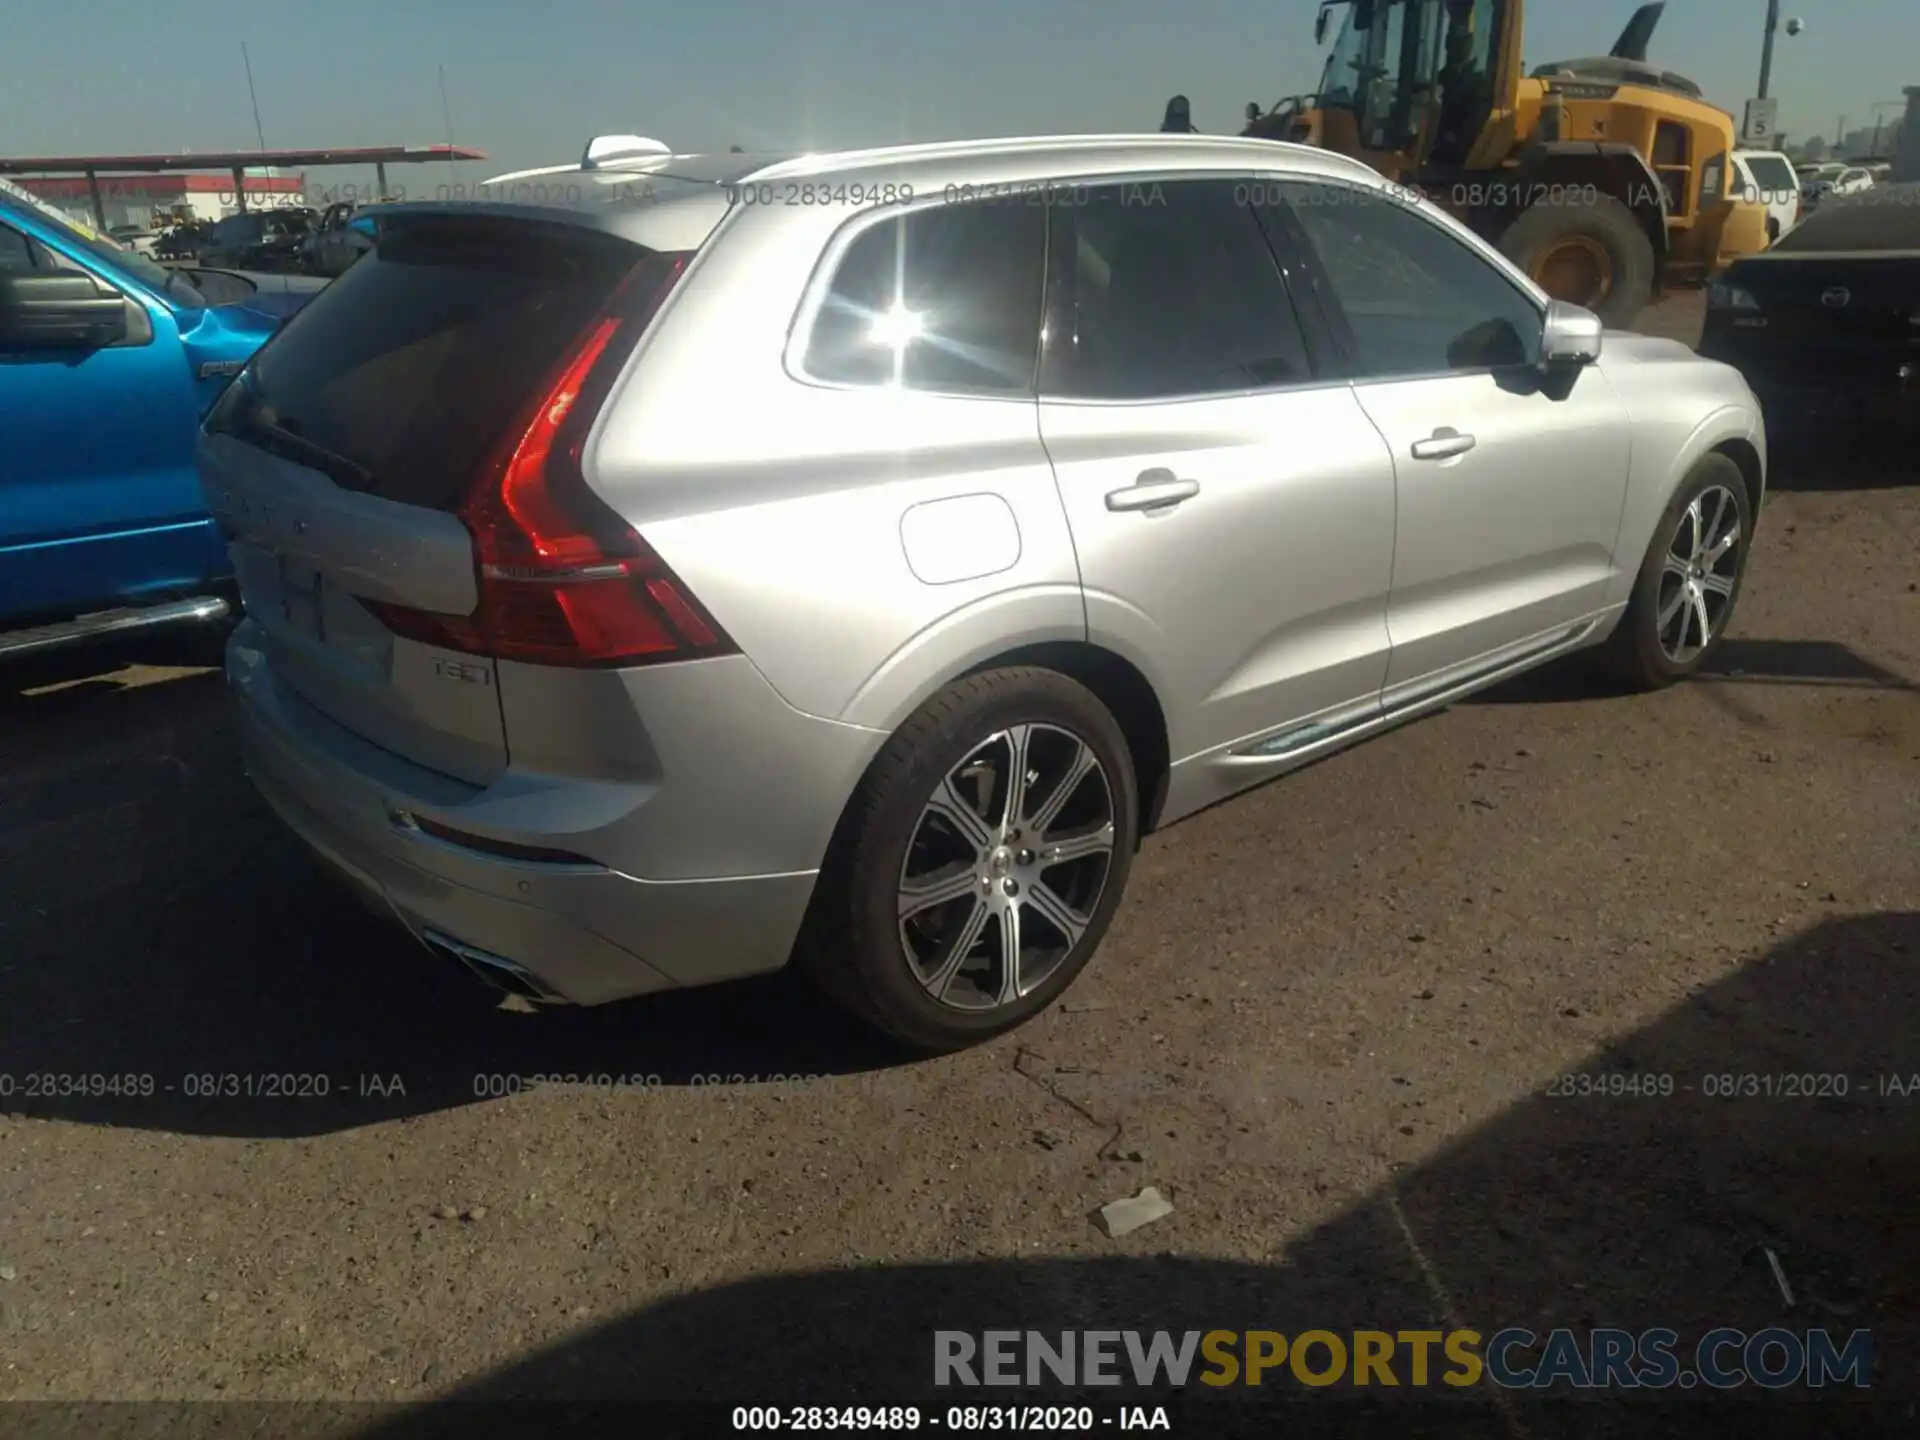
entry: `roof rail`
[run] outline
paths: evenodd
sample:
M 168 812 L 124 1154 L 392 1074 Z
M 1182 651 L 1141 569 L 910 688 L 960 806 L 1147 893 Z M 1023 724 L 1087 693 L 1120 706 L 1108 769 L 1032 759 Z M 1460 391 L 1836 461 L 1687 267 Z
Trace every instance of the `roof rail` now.
M 1379 179 L 1379 173 L 1363 161 L 1332 151 L 1285 142 L 1245 137 L 1155 132 L 1024 137 L 939 142 L 806 154 L 777 161 L 741 179 L 760 181 L 795 177 L 832 170 L 870 167 L 921 160 L 987 158 L 1003 155 L 1055 153 L 1066 154 L 1105 147 L 1160 148 L 1174 151 L 1242 149 L 1270 152 L 1276 147 L 1304 151 L 1357 175 Z

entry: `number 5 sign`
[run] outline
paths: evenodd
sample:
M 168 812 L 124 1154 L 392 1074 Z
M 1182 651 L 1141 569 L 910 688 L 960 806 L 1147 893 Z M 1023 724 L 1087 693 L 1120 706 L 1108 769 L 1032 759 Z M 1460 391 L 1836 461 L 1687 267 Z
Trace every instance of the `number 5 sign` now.
M 1770 148 L 1777 133 L 1778 109 L 1778 99 L 1751 99 L 1746 104 L 1741 136 L 1742 145 L 1754 148 Z

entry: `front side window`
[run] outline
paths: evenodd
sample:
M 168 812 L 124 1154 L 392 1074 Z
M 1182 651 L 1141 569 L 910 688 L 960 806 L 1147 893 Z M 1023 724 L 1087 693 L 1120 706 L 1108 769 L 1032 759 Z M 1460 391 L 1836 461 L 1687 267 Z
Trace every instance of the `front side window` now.
M 841 255 L 809 333 L 801 368 L 814 380 L 854 386 L 896 386 L 939 393 L 1026 397 L 1032 394 L 1041 320 L 1046 213 L 1039 204 L 957 203 L 927 207 L 866 226 Z
M 1537 303 L 1493 265 L 1437 223 L 1401 202 L 1373 192 L 1331 184 L 1291 182 L 1279 187 L 1315 255 L 1350 330 L 1360 377 L 1380 379 L 1532 365 L 1539 359 L 1543 316 Z
M 1054 207 L 1048 332 L 1041 393 L 1056 398 L 1120 401 L 1181 398 L 1241 392 L 1304 382 L 1312 378 L 1312 367 L 1289 290 L 1247 197 L 1249 185 L 1210 180 L 1094 187 Z

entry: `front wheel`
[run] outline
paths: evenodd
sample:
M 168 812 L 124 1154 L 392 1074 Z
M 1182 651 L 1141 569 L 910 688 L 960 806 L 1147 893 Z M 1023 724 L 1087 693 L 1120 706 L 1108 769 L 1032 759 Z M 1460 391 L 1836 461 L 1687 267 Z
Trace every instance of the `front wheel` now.
M 1098 946 L 1121 899 L 1139 831 L 1137 785 L 1126 740 L 1110 711 L 1085 687 L 1053 671 L 1020 666 L 975 674 L 933 697 L 894 736 L 876 762 L 842 825 L 837 854 L 823 876 L 801 956 L 809 971 L 845 1007 L 907 1045 L 930 1053 L 962 1048 L 1014 1028 L 1045 1009 L 1068 987 Z
M 1657 527 L 1625 613 L 1607 648 L 1610 666 L 1621 679 L 1638 690 L 1658 690 L 1698 671 L 1725 637 L 1741 591 L 1754 521 L 1743 472 L 1730 458 L 1716 454 L 1702 459 L 1679 489 Z

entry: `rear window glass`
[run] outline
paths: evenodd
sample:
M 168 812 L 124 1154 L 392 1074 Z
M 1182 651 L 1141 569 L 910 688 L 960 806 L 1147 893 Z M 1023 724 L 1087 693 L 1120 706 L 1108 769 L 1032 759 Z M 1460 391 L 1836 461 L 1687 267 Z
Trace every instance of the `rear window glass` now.
M 1800 179 L 1785 159 L 1777 156 L 1744 156 L 1743 161 L 1760 190 L 1765 193 L 1782 192 L 1797 193 L 1800 187 Z
M 1825 200 L 1809 219 L 1789 232 L 1772 248 L 1785 252 L 1920 251 L 1920 183 L 1878 187 L 1855 195 Z
M 511 419 L 647 251 L 621 240 L 577 227 L 483 217 L 406 217 L 387 220 L 376 248 L 317 297 L 259 355 L 247 380 L 233 387 L 209 424 L 328 472 L 338 483 L 407 504 L 444 509 L 458 501 Z

